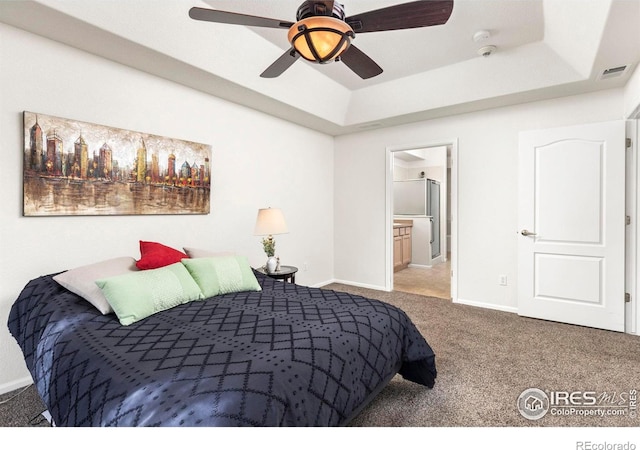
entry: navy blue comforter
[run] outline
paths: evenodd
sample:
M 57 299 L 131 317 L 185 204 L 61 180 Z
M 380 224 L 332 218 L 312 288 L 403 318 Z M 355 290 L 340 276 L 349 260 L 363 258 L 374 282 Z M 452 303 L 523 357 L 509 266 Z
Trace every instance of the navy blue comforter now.
M 29 281 L 11 309 L 8 326 L 21 348 L 37 389 L 57 426 L 334 426 L 347 424 L 386 384 L 397 373 L 414 382 L 433 388 L 436 373 L 434 352 L 403 311 L 383 302 L 345 293 L 284 283 L 256 274 L 263 288 L 261 292 L 229 294 L 172 308 L 126 327 L 120 325 L 115 315 L 103 316 L 88 302 L 57 284 L 49 275 Z

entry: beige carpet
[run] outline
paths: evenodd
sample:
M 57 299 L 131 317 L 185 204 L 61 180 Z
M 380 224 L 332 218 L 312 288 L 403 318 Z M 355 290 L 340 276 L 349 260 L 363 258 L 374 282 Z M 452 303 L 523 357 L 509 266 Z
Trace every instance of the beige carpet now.
M 336 284 L 325 287 L 380 299 L 398 306 L 407 312 L 435 351 L 438 373 L 435 387 L 431 390 L 396 377 L 382 393 L 352 422 L 351 426 L 423 427 L 638 427 L 640 419 L 623 416 L 560 416 L 549 413 L 535 421 L 522 417 L 517 408 L 517 399 L 524 390 L 534 387 L 546 391 L 590 391 L 609 396 L 607 411 L 612 403 L 629 405 L 629 391 L 640 390 L 640 337 L 576 326 L 519 317 L 515 314 L 455 304 L 450 301 L 397 292 L 390 293 Z

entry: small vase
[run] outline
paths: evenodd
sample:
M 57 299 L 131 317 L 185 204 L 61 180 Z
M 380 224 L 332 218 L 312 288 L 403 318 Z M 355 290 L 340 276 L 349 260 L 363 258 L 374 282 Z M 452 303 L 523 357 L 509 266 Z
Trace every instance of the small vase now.
M 277 260 L 274 256 L 269 256 L 266 265 L 266 269 L 267 273 L 275 273 L 276 271 L 277 264 Z

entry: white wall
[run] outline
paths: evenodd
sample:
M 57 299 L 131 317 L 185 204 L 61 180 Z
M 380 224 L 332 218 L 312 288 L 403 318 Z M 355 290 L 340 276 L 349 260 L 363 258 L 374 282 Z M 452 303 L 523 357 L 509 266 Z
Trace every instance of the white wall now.
M 0 324 L 0 390 L 0 394 L 26 383 L 28 375 L 20 350 L 6 328 L 10 307 L 26 282 L 38 276 L 117 256 L 139 257 L 138 240 L 158 241 L 177 248 L 187 246 L 234 251 L 246 255 L 254 266 L 263 264 L 265 259 L 259 237 L 252 235 L 258 208 L 269 206 L 282 208 L 290 230 L 289 234 L 275 237 L 283 264 L 302 266 L 306 263 L 309 271 L 300 271 L 296 278 L 299 283 L 312 285 L 326 282 L 333 278 L 333 138 L 213 97 L 7 26 L 0 24 L 0 111 L 3 197 L 0 203 Z M 212 148 L 212 197 L 210 215 L 187 216 L 22 217 L 22 114 L 24 110 L 210 144 Z
M 624 94 L 624 118 L 637 118 L 640 113 L 640 64 L 638 64 L 635 69 L 625 87 Z
M 623 89 L 606 91 L 514 106 L 432 120 L 390 128 L 365 132 L 336 138 L 335 157 L 335 278 L 381 289 L 385 287 L 385 156 L 387 147 L 404 147 L 437 141 L 445 142 L 458 137 L 458 287 L 457 292 L 458 300 L 505 310 L 516 310 L 517 274 L 517 181 L 518 131 L 611 120 L 623 119 Z M 507 274 L 508 286 L 498 286 L 499 274 Z
M 409 172 L 410 170 L 407 163 L 395 157 L 394 161 L 394 165 L 393 180 L 396 181 L 400 181 L 409 179 Z
M 431 238 L 431 220 L 427 217 L 409 217 L 413 222 L 411 241 L 412 245 L 411 254 L 411 261 L 410 266 L 415 267 L 431 267 L 432 263 L 431 254 L 432 250 L 430 242 Z

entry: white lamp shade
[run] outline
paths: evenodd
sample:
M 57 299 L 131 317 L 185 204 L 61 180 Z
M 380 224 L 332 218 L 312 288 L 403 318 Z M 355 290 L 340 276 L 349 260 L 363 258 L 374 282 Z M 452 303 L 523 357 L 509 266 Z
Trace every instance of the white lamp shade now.
M 279 208 L 265 208 L 263 209 L 259 209 L 256 221 L 254 235 L 271 235 L 288 233 L 288 229 L 282 212 Z

